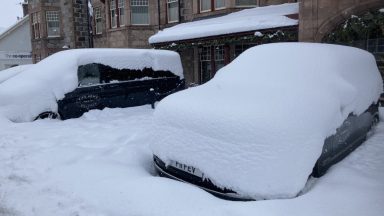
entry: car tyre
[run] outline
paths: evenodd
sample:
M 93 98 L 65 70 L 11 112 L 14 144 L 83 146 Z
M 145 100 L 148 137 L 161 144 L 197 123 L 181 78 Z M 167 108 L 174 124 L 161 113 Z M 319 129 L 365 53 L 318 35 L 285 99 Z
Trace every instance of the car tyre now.
M 46 119 L 60 119 L 60 115 L 57 113 L 51 111 L 48 111 L 41 113 L 33 120 Z

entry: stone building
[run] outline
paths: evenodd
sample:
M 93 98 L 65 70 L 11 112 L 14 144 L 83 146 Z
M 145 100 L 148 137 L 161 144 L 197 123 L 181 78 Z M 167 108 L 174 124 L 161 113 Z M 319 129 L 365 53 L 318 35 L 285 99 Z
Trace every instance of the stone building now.
M 56 52 L 70 48 L 86 48 L 91 46 L 89 27 L 88 8 L 87 4 L 88 0 L 28 0 L 28 11 L 30 18 L 31 37 L 33 62 L 38 62 L 42 59 Z
M 95 47 L 111 47 L 148 48 L 152 47 L 176 50 L 181 54 L 187 83 L 192 84 L 199 84 L 205 82 L 210 79 L 219 68 L 228 63 L 237 55 L 250 46 L 258 43 L 262 43 L 262 39 L 253 40 L 255 31 L 259 28 L 250 29 L 247 31 L 241 31 L 231 35 L 219 34 L 212 35 L 204 38 L 196 37 L 181 41 L 174 41 L 170 40 L 159 43 L 148 43 L 148 39 L 158 32 L 181 23 L 189 23 L 200 20 L 209 20 L 234 12 L 249 8 L 286 3 L 297 1 L 291 0 L 93 0 L 92 4 L 93 8 L 93 39 Z M 263 28 L 264 33 L 276 33 L 277 29 L 273 28 L 267 29 Z M 290 32 L 297 34 L 297 22 L 292 29 L 284 29 Z M 297 40 L 297 35 L 293 35 L 293 40 Z M 298 8 L 294 13 L 297 19 Z M 177 47 L 172 45 L 178 43 Z

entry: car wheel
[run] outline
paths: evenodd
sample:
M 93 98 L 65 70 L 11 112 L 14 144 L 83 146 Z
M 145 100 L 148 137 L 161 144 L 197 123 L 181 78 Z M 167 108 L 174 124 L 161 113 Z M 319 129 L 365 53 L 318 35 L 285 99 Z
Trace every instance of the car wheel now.
M 40 113 L 34 120 L 45 119 L 60 119 L 60 115 L 57 113 L 49 111 L 45 111 L 47 112 Z

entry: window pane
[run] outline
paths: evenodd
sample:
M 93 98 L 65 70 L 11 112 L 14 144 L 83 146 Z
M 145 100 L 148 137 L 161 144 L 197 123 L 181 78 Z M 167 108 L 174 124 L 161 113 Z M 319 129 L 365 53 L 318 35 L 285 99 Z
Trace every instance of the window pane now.
M 216 0 L 215 2 L 215 6 L 216 10 L 218 8 L 224 8 L 225 6 L 225 0 Z
M 97 64 L 86 64 L 88 65 L 83 65 L 78 67 L 78 86 L 80 87 L 93 85 L 101 83 L 100 82 L 100 73 L 99 68 Z
M 236 6 L 256 6 L 257 4 L 256 0 L 236 0 Z
M 168 0 L 168 22 L 175 22 L 179 21 L 179 9 L 178 0 Z
M 211 57 L 211 47 L 209 46 L 205 47 L 202 47 L 200 54 L 200 82 L 203 83 L 204 83 L 211 79 L 212 70 Z
M 101 8 L 96 8 L 94 9 L 95 19 L 95 33 L 97 34 L 101 34 L 102 32 L 102 23 Z
M 120 26 L 126 25 L 125 24 L 125 0 L 118 0 L 119 16 L 119 22 Z
M 148 0 L 132 0 L 131 3 L 131 23 L 134 24 L 142 25 L 149 24 L 148 4 Z
M 211 0 L 200 0 L 200 11 L 207 11 L 209 10 L 210 12 L 211 8 Z
M 116 10 L 111 10 L 110 14 L 111 16 L 111 27 L 113 28 L 117 26 L 117 21 Z
M 117 27 L 117 21 L 116 6 L 116 2 L 115 0 L 111 0 L 110 3 L 110 18 L 111 28 L 113 28 Z
M 378 41 L 378 47 L 377 52 L 382 53 L 384 53 L 384 38 L 379 38 Z
M 115 0 L 111 0 L 110 3 L 110 10 L 115 10 L 116 8 L 116 4 Z
M 57 11 L 47 11 L 46 14 L 47 25 L 47 29 L 48 37 L 53 37 L 60 36 L 60 27 L 59 12 Z

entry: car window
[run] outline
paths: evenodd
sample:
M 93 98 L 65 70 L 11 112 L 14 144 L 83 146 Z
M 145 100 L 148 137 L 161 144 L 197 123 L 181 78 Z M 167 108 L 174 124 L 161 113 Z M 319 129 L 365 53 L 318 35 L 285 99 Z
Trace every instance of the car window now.
M 95 85 L 100 84 L 100 72 L 99 68 L 97 64 L 86 64 L 88 65 L 83 65 L 78 67 L 78 86 L 81 87 Z
M 145 68 L 141 70 L 129 69 L 119 69 L 113 68 L 109 66 L 100 64 L 93 63 L 91 64 L 83 65 L 78 67 L 78 73 L 79 87 L 82 87 L 95 85 L 115 83 L 130 81 L 148 80 L 151 79 L 169 77 L 175 77 L 175 75 L 169 71 L 155 71 L 151 68 Z

